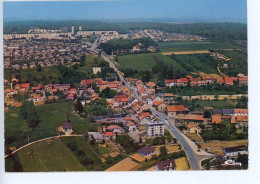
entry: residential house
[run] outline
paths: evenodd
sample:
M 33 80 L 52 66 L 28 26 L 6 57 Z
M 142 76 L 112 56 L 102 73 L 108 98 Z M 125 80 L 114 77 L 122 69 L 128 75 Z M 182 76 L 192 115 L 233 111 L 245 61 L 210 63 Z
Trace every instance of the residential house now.
M 160 112 L 165 112 L 167 108 L 167 105 L 164 103 L 162 103 L 158 105 L 157 110 Z
M 176 170 L 176 164 L 174 160 L 175 159 L 167 159 L 169 160 L 159 161 L 157 162 L 155 166 L 155 171 L 169 171 Z
M 196 123 L 189 123 L 187 126 L 187 131 L 189 131 L 189 133 L 193 134 L 197 134 L 201 133 L 202 129 L 198 126 L 200 125 Z
M 148 118 L 144 118 L 146 117 L 142 118 L 142 119 L 139 123 L 139 125 L 147 125 L 150 121 L 149 122 Z
M 70 84 L 56 84 L 55 83 L 54 88 L 61 91 L 68 90 L 70 89 Z
M 126 127 L 127 127 L 129 132 L 132 133 L 130 132 L 134 132 L 138 131 L 136 125 L 134 123 L 130 122 L 129 121 L 126 125 Z
M 169 105 L 171 106 L 167 106 L 168 115 L 169 117 L 173 117 L 179 114 L 183 114 L 183 115 L 188 113 L 189 111 L 188 109 L 183 106 L 185 105 Z
M 248 109 L 234 109 L 234 114 L 235 116 L 240 115 L 248 115 Z
M 101 73 L 101 67 L 93 67 L 92 70 L 93 70 L 93 74 L 95 74 L 95 76 L 98 72 Z
M 89 139 L 93 139 L 94 138 L 97 144 L 98 143 L 104 143 L 105 135 L 103 133 L 97 132 L 88 132 L 88 135 Z
M 152 147 L 148 145 L 138 150 L 138 153 L 143 156 L 146 157 L 151 155 L 155 153 L 155 148 Z
M 247 77 L 238 78 L 239 84 L 248 84 L 248 77 L 246 76 Z
M 175 119 L 182 122 L 192 122 L 203 123 L 205 120 L 203 116 L 203 115 L 190 114 L 186 114 L 184 115 L 177 115 L 176 114 Z
M 217 123 L 215 124 L 219 124 L 222 120 L 222 116 L 218 114 L 214 115 L 213 116 L 212 114 L 211 119 L 212 124 Z
M 123 133 L 124 132 L 122 128 L 120 126 L 116 125 L 109 125 L 111 126 L 107 126 L 106 131 L 108 132 L 119 133 Z
M 225 85 L 233 85 L 234 83 L 233 82 L 233 78 L 229 77 L 224 77 L 224 81 Z
M 62 131 L 67 135 L 71 134 L 73 131 L 72 127 L 72 123 L 70 122 L 66 122 L 62 124 Z
M 238 157 L 239 155 L 248 154 L 248 146 L 244 146 L 245 145 L 241 146 L 229 147 L 223 149 L 224 155 L 225 153 L 225 158 L 229 158 Z
M 106 132 L 105 135 L 105 139 L 108 140 L 115 139 L 116 137 L 116 135 L 112 132 Z

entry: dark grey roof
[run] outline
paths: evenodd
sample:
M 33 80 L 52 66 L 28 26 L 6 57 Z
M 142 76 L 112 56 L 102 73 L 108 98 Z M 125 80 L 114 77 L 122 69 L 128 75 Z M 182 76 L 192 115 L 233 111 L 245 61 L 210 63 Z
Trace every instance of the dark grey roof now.
M 65 128 L 72 128 L 72 123 L 68 122 L 66 122 L 62 124 L 62 127 Z
M 175 161 L 173 159 L 169 159 L 171 160 L 160 161 L 159 160 L 156 164 L 159 170 L 170 169 L 172 169 L 176 167 Z
M 145 155 L 153 153 L 155 150 L 153 147 L 150 146 L 146 146 L 142 148 L 137 151 L 141 154 L 143 154 Z
M 247 151 L 248 149 L 248 147 L 246 146 L 237 146 L 233 147 L 230 147 L 224 148 L 224 152 L 228 153 L 242 151 Z
M 222 109 L 213 109 L 213 114 L 222 114 Z
M 234 110 L 232 109 L 223 109 L 223 115 L 227 115 L 234 114 Z

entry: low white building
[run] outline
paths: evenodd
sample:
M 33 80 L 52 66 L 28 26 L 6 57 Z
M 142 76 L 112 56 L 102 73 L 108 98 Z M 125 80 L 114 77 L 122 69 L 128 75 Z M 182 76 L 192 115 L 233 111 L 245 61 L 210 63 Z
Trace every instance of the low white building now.
M 93 74 L 97 74 L 99 71 L 101 74 L 101 67 L 93 67 L 92 70 L 93 70 Z

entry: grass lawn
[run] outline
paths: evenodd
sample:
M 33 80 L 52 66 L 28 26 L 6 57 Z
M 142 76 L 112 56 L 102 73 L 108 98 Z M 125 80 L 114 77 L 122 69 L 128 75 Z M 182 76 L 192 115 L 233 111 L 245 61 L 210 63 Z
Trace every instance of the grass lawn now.
M 71 113 L 71 109 L 73 105 L 71 101 L 68 102 L 64 102 L 48 104 L 36 107 L 39 117 L 40 121 L 37 127 L 32 131 L 29 129 L 26 121 L 20 118 L 19 113 L 19 108 L 11 107 L 11 111 L 5 113 L 5 138 L 11 139 L 9 143 L 7 141 L 6 145 L 10 146 L 12 145 L 18 147 L 28 143 L 28 135 L 30 134 L 29 142 L 43 138 L 57 135 L 56 128 L 67 120 L 67 112 L 69 112 L 70 119 L 73 124 L 73 131 L 79 134 L 84 134 L 88 131 L 97 131 L 97 125 L 88 123 L 87 119 L 82 119 L 76 116 Z
M 231 43 L 222 43 L 206 41 L 172 41 L 168 42 L 160 42 L 158 43 L 161 52 L 165 52 L 182 51 L 190 51 L 199 50 L 218 49 L 237 49 L 241 48 L 240 46 L 229 44 Z

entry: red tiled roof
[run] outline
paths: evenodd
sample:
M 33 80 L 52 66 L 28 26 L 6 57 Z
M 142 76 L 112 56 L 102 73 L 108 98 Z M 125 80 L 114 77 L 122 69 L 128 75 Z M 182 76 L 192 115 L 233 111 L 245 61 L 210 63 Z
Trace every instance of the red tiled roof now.
M 248 114 L 248 109 L 234 109 L 234 113 L 239 113 Z
M 74 94 L 69 94 L 68 97 L 74 97 Z
M 238 115 L 237 117 L 237 121 L 248 122 L 248 115 Z
M 95 79 L 84 79 L 86 80 L 82 80 L 81 83 L 83 85 L 88 85 L 93 83 L 94 81 L 95 83 Z
M 21 83 L 21 88 L 30 88 L 30 83 Z
M 248 81 L 248 77 L 242 77 L 244 78 L 239 78 L 239 81 Z
M 127 127 L 134 126 L 135 124 L 131 122 L 129 122 L 128 124 L 127 122 Z
M 203 115 L 188 114 L 187 115 L 181 116 L 177 116 L 174 118 L 178 119 L 189 120 L 200 121 L 204 121 Z
M 94 101 L 98 99 L 98 100 L 102 100 L 101 99 L 100 97 L 93 97 L 91 101 Z
M 222 77 L 218 77 L 220 78 L 217 78 L 217 83 L 224 83 L 224 79 Z
M 108 137 L 116 135 L 112 132 L 106 132 L 105 135 L 105 137 Z
M 177 79 L 177 83 L 187 83 L 188 81 L 188 79 L 186 78 L 179 78 L 181 79 Z
M 154 87 L 155 85 L 155 83 L 153 82 L 149 82 L 145 85 L 149 87 Z
M 117 125 L 109 125 L 111 126 L 107 126 L 107 129 L 112 129 L 110 130 L 115 129 L 121 129 L 121 127 Z
M 233 84 L 233 78 L 229 77 L 224 77 L 225 84 Z
M 162 103 L 164 102 L 156 100 L 153 102 L 153 105 L 157 106 L 161 104 Z
M 201 129 L 198 125 L 198 124 L 193 123 L 189 123 L 187 126 L 188 130 L 189 129 L 193 127 L 194 127 L 201 130 Z
M 183 111 L 190 111 L 188 109 L 183 106 L 185 105 L 169 105 L 171 106 L 167 106 L 168 112 L 172 112 Z
M 221 115 L 212 115 L 211 120 L 212 118 L 212 124 L 214 123 L 218 123 L 217 124 L 221 122 L 222 120 L 222 119 Z
M 128 100 L 128 98 L 117 98 L 117 102 L 127 102 Z

